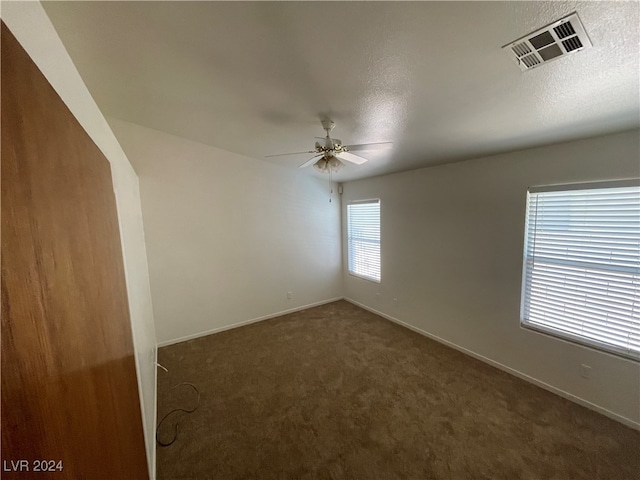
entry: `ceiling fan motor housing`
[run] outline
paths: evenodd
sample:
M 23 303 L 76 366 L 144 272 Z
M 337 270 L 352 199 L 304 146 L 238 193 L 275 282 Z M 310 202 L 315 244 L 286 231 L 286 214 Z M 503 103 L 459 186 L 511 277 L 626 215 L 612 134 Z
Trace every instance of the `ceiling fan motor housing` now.
M 323 154 L 326 159 L 337 154 L 345 152 L 348 152 L 348 147 L 339 143 L 335 143 L 327 136 L 327 142 L 324 147 L 318 142 L 315 143 L 316 152 Z

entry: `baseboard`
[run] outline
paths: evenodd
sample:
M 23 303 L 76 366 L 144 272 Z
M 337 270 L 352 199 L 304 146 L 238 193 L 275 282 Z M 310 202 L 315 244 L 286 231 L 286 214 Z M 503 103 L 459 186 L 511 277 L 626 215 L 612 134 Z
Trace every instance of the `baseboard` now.
M 251 319 L 224 326 L 174 339 L 158 343 L 158 348 L 167 346 L 205 336 L 240 327 L 292 313 L 344 299 L 344 297 L 335 297 L 333 298 L 298 307 Z
M 539 380 L 512 368 L 439 337 L 402 321 L 384 313 L 376 310 L 347 297 L 344 297 L 345 300 L 357 306 L 399 325 L 438 342 L 461 352 L 499 369 L 562 397 L 606 416 L 618 422 L 637 430 L 640 430 L 640 423 L 599 406 L 563 390 Z
M 154 428 L 157 424 L 157 399 L 158 385 L 157 381 L 158 377 L 158 345 L 156 345 L 154 353 L 154 362 L 155 388 L 154 403 L 153 408 Z M 156 461 L 157 443 L 155 439 L 155 430 L 154 433 L 154 437 L 152 453 L 151 480 L 156 480 Z

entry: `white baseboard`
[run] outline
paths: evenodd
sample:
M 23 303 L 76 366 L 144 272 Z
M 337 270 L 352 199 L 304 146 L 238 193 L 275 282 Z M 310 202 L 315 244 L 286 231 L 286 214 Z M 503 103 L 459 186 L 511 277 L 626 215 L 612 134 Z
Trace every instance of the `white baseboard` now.
M 152 453 L 151 480 L 156 480 L 156 459 L 157 443 L 155 437 L 155 429 L 157 425 L 157 399 L 158 385 L 157 381 L 158 377 L 158 345 L 156 345 L 154 353 L 154 364 L 155 386 L 155 390 L 153 410 L 154 426 L 154 437 Z
M 454 349 L 526 381 L 578 404 L 602 414 L 618 422 L 637 430 L 640 430 L 640 423 L 599 406 L 579 397 L 537 379 L 505 365 L 446 340 L 395 318 L 382 312 L 376 310 L 347 297 L 344 297 L 345 300 L 357 306 L 422 335 Z
M 262 321 L 303 310 L 333 302 L 344 299 L 344 297 L 335 297 L 333 298 L 305 305 L 263 316 L 256 318 L 224 326 L 174 339 L 158 343 L 158 348 L 167 346 L 205 336 L 236 328 L 248 325 Z

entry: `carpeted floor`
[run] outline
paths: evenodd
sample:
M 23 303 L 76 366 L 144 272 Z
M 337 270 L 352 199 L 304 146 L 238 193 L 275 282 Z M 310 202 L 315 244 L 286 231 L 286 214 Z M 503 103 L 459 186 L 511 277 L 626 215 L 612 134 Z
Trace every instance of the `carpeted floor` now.
M 159 480 L 198 479 L 492 479 L 618 480 L 640 479 L 640 433 L 345 302 L 341 301 L 164 348 L 159 351 L 159 362 L 170 370 L 158 372 L 158 418 L 175 407 L 191 408 L 196 393 L 188 387 L 169 388 L 182 381 L 193 382 L 201 391 L 201 404 L 193 414 L 176 413 L 165 422 L 159 434 L 162 441 L 170 440 L 176 419 L 180 425 L 175 444 L 157 449 L 157 476 Z

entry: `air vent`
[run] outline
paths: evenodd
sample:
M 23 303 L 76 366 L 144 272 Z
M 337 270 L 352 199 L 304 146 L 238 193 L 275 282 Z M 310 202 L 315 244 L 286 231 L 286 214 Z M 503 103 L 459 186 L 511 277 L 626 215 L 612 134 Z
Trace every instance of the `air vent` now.
M 562 43 L 568 53 L 569 52 L 579 49 L 583 46 L 580 40 L 577 36 L 575 36 L 563 41 L 562 42 Z
M 575 35 L 576 33 L 570 21 L 567 21 L 554 28 L 554 32 L 555 31 L 558 38 L 563 39 L 572 35 Z
M 504 46 L 503 49 L 514 59 L 521 70 L 528 70 L 575 52 L 579 51 L 592 46 L 576 11 L 568 16 L 561 19 Z
M 532 68 L 537 65 L 541 63 L 537 56 L 532 54 L 533 55 L 528 55 L 521 58 L 521 61 L 525 64 L 527 68 Z
M 512 47 L 513 52 L 519 57 L 521 57 L 529 53 L 531 53 L 531 49 L 529 47 L 526 43 L 521 43 Z

